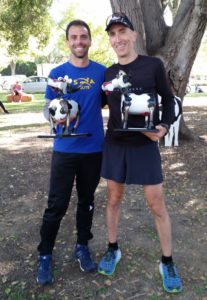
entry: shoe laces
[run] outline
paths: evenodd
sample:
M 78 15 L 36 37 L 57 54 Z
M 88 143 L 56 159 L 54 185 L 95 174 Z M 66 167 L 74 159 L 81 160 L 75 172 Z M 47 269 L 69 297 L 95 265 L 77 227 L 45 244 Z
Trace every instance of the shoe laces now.
M 82 245 L 81 247 L 77 249 L 78 254 L 84 259 L 89 260 L 91 260 L 90 254 L 88 246 Z
M 45 256 L 41 256 L 43 257 L 40 257 L 39 263 L 39 267 L 44 270 L 48 270 L 50 267 L 51 263 L 51 259 Z
M 115 259 L 115 251 L 112 249 L 108 249 L 105 254 L 104 256 L 104 260 L 107 262 L 109 262 L 113 259 Z
M 174 265 L 174 263 L 172 262 L 165 264 L 169 275 L 169 277 L 174 278 L 178 277 L 177 276 Z

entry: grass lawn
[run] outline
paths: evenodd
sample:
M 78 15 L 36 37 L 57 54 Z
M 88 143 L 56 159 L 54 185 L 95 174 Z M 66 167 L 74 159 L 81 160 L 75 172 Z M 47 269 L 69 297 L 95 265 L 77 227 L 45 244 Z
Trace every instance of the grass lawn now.
M 184 97 L 197 97 L 195 98 L 207 97 L 207 93 L 189 93 Z
M 33 94 L 34 96 L 34 100 L 31 102 L 16 103 L 12 103 L 7 101 L 6 96 L 9 94 L 5 92 L 1 92 L 0 95 L 0 102 L 1 100 L 4 104 L 7 110 L 12 113 L 32 112 L 42 112 L 45 103 L 44 94 L 37 93 L 39 94 Z M 185 97 L 189 98 L 194 97 L 194 98 L 207 97 L 207 93 L 188 93 Z
M 4 92 L 5 93 L 0 93 L 0 102 L 1 100 L 4 104 L 7 110 L 11 113 L 33 112 L 41 112 L 43 109 L 45 103 L 44 94 L 39 94 L 41 93 L 36 94 L 32 94 L 34 95 L 34 100 L 30 102 L 24 102 L 20 103 L 16 102 L 8 102 L 6 96 L 9 94 Z

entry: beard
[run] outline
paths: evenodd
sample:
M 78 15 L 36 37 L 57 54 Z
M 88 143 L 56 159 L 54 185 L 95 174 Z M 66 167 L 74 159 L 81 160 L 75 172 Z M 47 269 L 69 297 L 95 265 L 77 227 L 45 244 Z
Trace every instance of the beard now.
M 85 49 L 81 52 L 80 53 L 72 49 L 71 52 L 75 58 L 81 59 L 85 58 L 88 54 L 88 49 Z

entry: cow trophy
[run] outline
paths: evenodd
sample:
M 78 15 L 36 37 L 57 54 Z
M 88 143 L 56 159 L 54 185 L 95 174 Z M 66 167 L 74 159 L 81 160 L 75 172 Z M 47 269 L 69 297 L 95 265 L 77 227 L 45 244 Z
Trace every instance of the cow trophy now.
M 154 111 L 156 103 L 155 95 L 149 93 L 145 93 L 138 95 L 130 91 L 134 90 L 131 88 L 130 77 L 124 71 L 120 70 L 115 79 L 108 82 L 104 82 L 102 86 L 103 91 L 107 94 L 111 93 L 114 91 L 119 91 L 121 94 L 121 106 L 120 108 L 122 116 L 122 128 L 118 129 L 118 128 L 113 130 L 117 131 L 129 131 L 152 132 L 158 132 L 154 125 L 153 121 Z M 128 127 L 128 119 L 129 115 L 140 116 L 145 116 L 145 125 L 142 127 Z
M 65 95 L 76 92 L 81 88 L 77 87 L 71 86 L 72 80 L 66 76 L 64 78 L 60 77 L 57 79 L 48 78 L 48 86 L 52 88 L 57 94 L 57 98 L 51 100 L 48 106 L 46 106 L 46 110 L 45 114 L 50 123 L 51 131 L 51 135 L 39 135 L 38 138 L 60 138 L 71 137 L 90 136 L 90 133 L 76 133 L 80 119 L 80 108 L 79 104 L 75 101 L 71 99 L 66 99 Z M 49 116 L 47 115 L 49 111 Z

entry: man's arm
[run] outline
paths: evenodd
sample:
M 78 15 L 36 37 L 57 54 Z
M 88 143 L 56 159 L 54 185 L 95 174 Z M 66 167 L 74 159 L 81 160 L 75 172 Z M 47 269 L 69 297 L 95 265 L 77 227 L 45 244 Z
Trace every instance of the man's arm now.
M 105 92 L 102 91 L 101 96 L 102 102 L 101 103 L 101 107 L 104 108 L 107 104 L 107 97 L 105 93 Z
M 46 120 L 49 121 L 49 105 L 51 100 L 47 99 L 46 98 L 45 104 L 43 110 L 43 114 Z
M 169 128 L 172 123 L 173 123 L 175 115 L 174 100 L 174 96 L 172 92 L 168 81 L 166 76 L 166 72 L 163 64 L 161 60 L 157 61 L 159 62 L 156 74 L 156 89 L 158 93 L 161 97 L 162 111 L 162 117 L 160 123 L 166 124 Z
M 45 104 L 43 110 L 43 114 L 46 120 L 50 121 L 49 118 L 49 107 L 50 101 L 51 101 L 56 98 L 58 97 L 58 93 L 53 90 L 55 89 L 52 89 L 47 83 L 47 86 L 45 92 Z M 59 77 L 55 74 L 54 70 L 51 70 L 51 71 L 48 77 L 51 78 L 57 78 Z
M 158 64 L 156 72 L 156 89 L 158 93 L 162 98 L 161 100 L 162 108 L 162 117 L 159 124 L 156 127 L 157 130 L 158 128 L 158 132 L 145 132 L 144 134 L 149 138 L 154 141 L 157 141 L 167 134 L 171 124 L 172 124 L 175 116 L 174 101 L 174 96 L 172 92 L 166 76 L 166 74 L 164 66 L 161 60 L 158 60 Z

